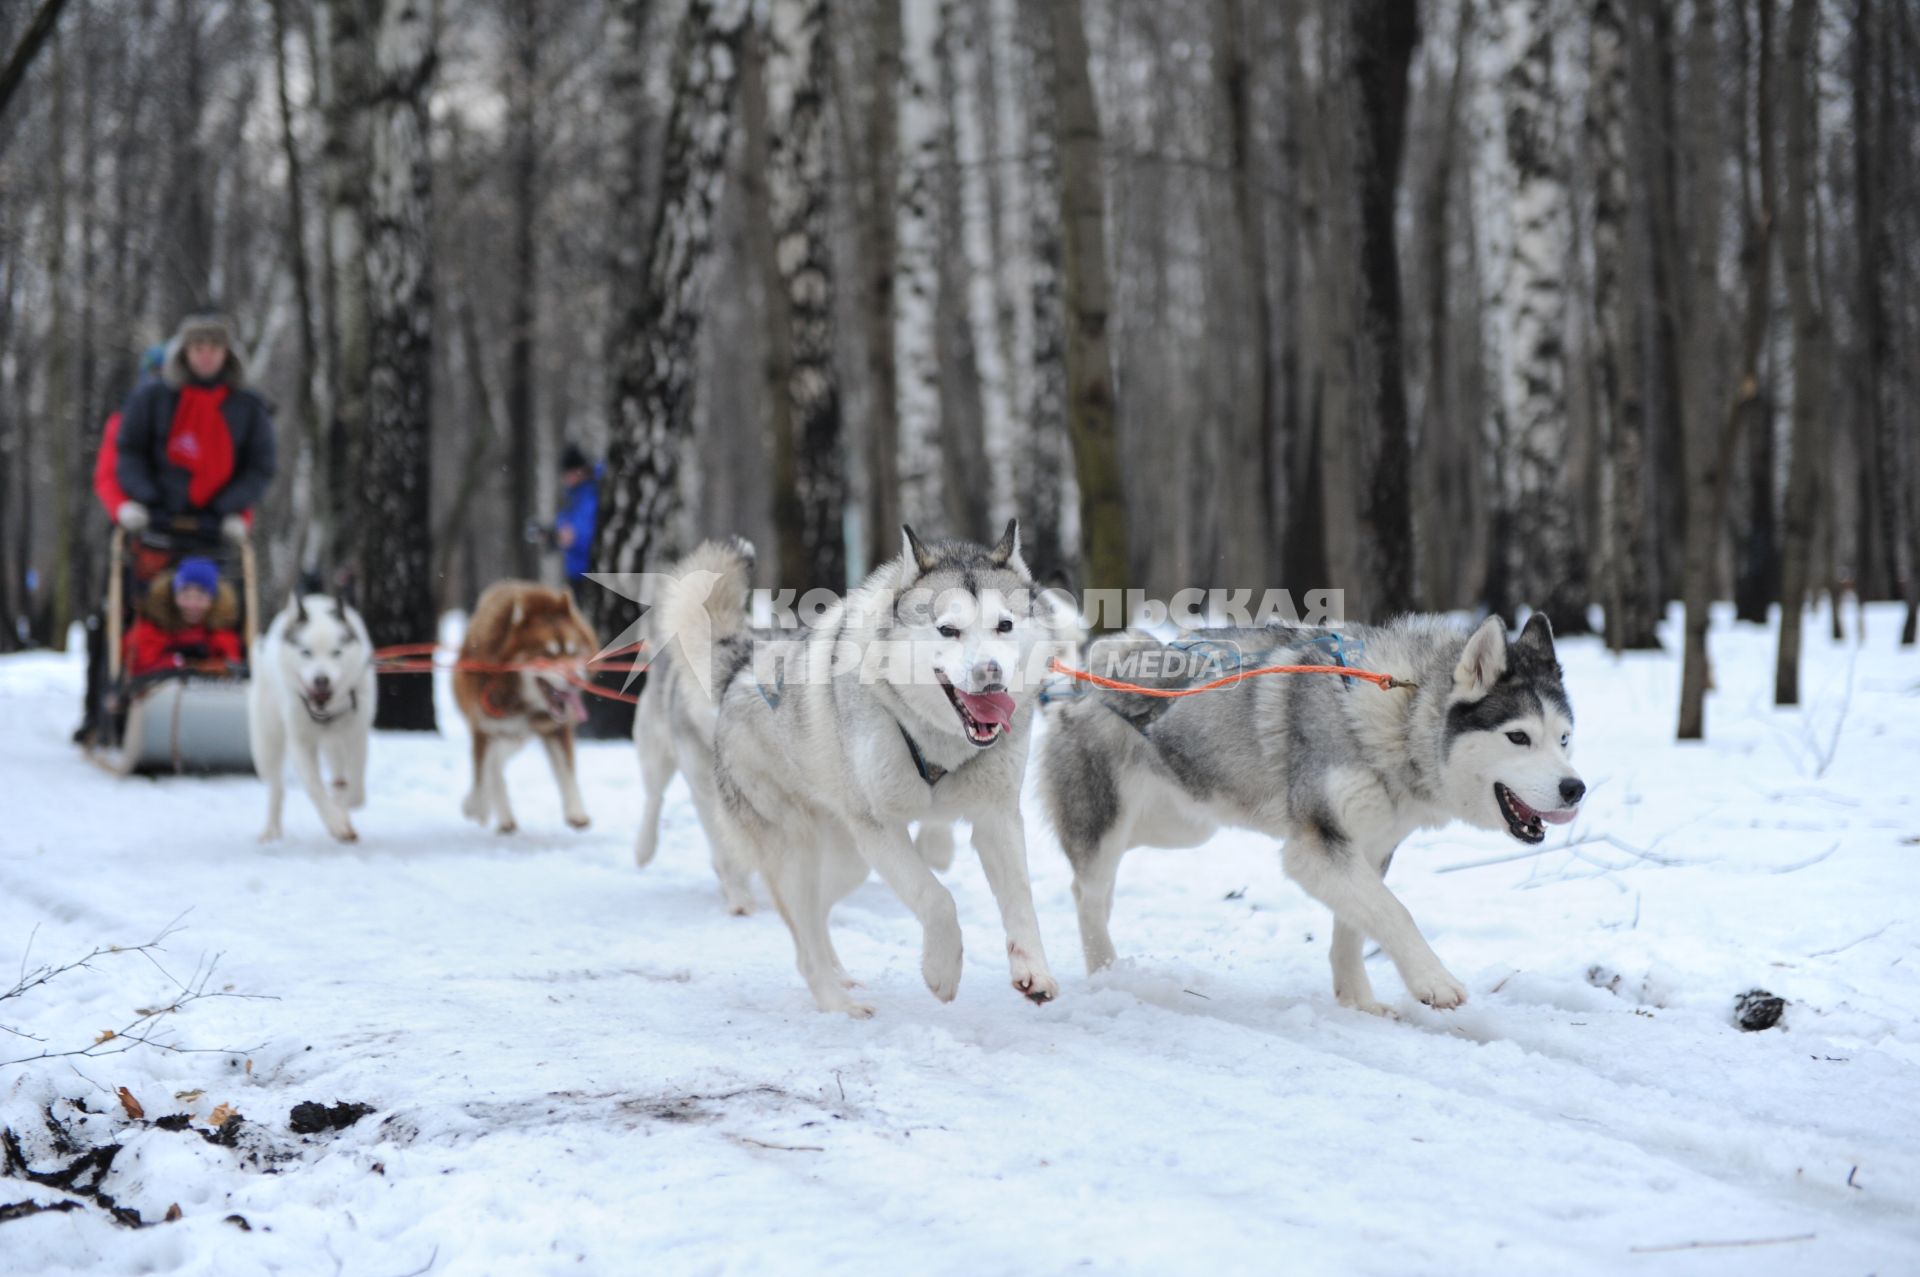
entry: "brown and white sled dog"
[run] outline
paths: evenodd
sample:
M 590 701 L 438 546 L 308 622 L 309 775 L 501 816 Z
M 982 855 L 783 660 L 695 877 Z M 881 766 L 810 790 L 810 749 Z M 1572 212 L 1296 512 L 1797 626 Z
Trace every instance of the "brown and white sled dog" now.
M 959 540 L 924 544 L 905 528 L 903 551 L 827 612 L 806 635 L 775 644 L 742 642 L 742 625 L 716 625 L 710 674 L 718 703 L 714 754 L 717 821 L 765 878 L 794 939 L 799 969 L 820 1008 L 865 1018 L 873 1009 L 856 1001 L 827 929 L 831 907 L 876 871 L 915 914 L 923 931 L 922 972 L 928 987 L 943 1002 L 955 996 L 962 971 L 962 940 L 955 903 L 909 835 L 911 823 L 967 820 L 1003 920 L 1012 984 L 1035 1003 L 1054 999 L 1059 988 L 1047 965 L 1032 899 L 1020 802 L 1039 678 L 1031 673 L 1063 646 L 1058 625 L 1019 554 L 1017 526 L 1012 522 L 993 548 Z
M 688 653 L 713 651 L 718 665 L 730 668 L 749 659 L 755 642 L 778 642 L 780 632 L 749 628 L 750 590 L 755 551 L 749 542 L 736 538 L 725 542 L 707 541 L 667 571 L 668 581 L 649 612 L 644 635 L 649 656 L 647 678 L 637 704 L 633 734 L 639 756 L 645 800 L 636 846 L 636 863 L 644 869 L 655 857 L 666 793 L 675 774 L 684 774 L 710 850 L 713 866 L 729 909 L 740 916 L 752 912 L 752 863 L 715 810 L 719 802 L 714 757 L 719 689 L 710 678 L 696 676 Z M 951 822 L 927 817 L 916 831 L 914 844 L 930 867 L 943 872 L 951 866 L 955 846 Z
M 341 842 L 358 838 L 347 813 L 363 806 L 369 741 L 376 710 L 376 689 L 370 638 L 361 617 L 340 599 L 322 594 L 295 595 L 254 645 L 248 694 L 250 744 L 257 774 L 269 785 L 268 815 L 261 842 L 281 837 L 285 766 L 290 752 L 294 769 L 329 833 Z
M 590 823 L 575 773 L 574 728 L 587 717 L 577 682 L 585 680 L 588 661 L 598 646 L 593 632 L 567 592 L 524 581 L 503 581 L 487 588 L 476 606 L 460 650 L 460 666 L 454 674 L 454 697 L 472 732 L 473 785 L 462 805 L 464 815 L 483 825 L 494 819 L 502 834 L 518 827 L 508 797 L 504 774 L 507 761 L 532 737 L 540 738 L 561 790 L 567 824 L 581 830 Z

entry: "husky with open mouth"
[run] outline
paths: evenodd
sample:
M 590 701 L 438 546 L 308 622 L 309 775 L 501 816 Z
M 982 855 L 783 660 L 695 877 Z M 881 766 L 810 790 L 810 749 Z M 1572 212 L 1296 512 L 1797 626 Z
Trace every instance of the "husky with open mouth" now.
M 873 1008 L 857 1001 L 827 930 L 831 907 L 876 871 L 915 914 L 923 931 L 922 975 L 937 998 L 952 1000 L 961 977 L 962 945 L 956 907 L 908 833 L 913 821 L 936 827 L 965 818 L 1003 918 L 1011 981 L 1020 993 L 1038 1004 L 1059 991 L 1045 959 L 1029 882 L 1020 798 L 1040 670 L 1072 640 L 1072 630 L 1038 592 L 1020 553 L 1016 523 L 992 547 L 956 540 L 923 543 L 908 527 L 901 552 L 820 619 L 804 638 L 748 645 L 714 615 L 712 677 L 718 704 L 714 756 L 719 820 L 766 880 L 794 939 L 800 971 L 820 1008 L 865 1018 Z
M 1284 841 L 1284 869 L 1335 914 L 1331 951 L 1334 991 L 1340 1003 L 1380 1014 L 1362 959 L 1364 939 L 1378 941 L 1417 1000 L 1443 1010 L 1466 1001 L 1467 988 L 1448 972 L 1383 879 L 1396 848 L 1410 832 L 1458 821 L 1535 845 L 1545 841 L 1545 825 L 1571 822 L 1586 791 L 1569 760 L 1573 717 L 1546 617 L 1536 614 L 1512 643 L 1496 616 L 1468 635 L 1439 617 L 1406 617 L 1382 627 L 1351 627 L 1336 634 L 1304 629 L 1195 630 L 1170 644 L 1133 632 L 1098 641 L 1087 655 L 1092 671 L 1144 684 L 1139 669 L 1188 668 L 1157 656 L 1206 654 L 1208 677 L 1275 664 L 1339 664 L 1392 675 L 1392 689 L 1321 674 L 1252 678 L 1203 694 L 1169 700 L 1104 689 L 1071 700 L 1051 718 L 1041 761 L 1041 792 L 1071 863 L 1084 952 L 1090 973 L 1114 961 L 1109 928 L 1119 861 L 1132 847 L 1188 848 L 1205 842 L 1223 825 L 1254 829 Z
M 567 824 L 581 830 L 590 824 L 575 771 L 574 728 L 587 717 L 581 691 L 597 641 L 569 593 L 524 581 L 502 581 L 483 592 L 472 615 L 453 680 L 456 701 L 471 730 L 473 782 L 462 808 L 464 815 L 483 825 L 493 820 L 502 834 L 518 828 L 508 797 L 504 773 L 507 760 L 533 736 L 544 746 L 561 792 Z

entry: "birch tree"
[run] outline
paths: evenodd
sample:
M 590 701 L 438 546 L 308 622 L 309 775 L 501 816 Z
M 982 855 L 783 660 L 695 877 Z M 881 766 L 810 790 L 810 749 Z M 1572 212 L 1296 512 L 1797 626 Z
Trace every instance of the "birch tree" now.
M 1659 647 L 1654 628 L 1659 610 L 1646 573 L 1653 558 L 1644 466 L 1646 425 L 1643 410 L 1641 332 L 1630 287 L 1637 276 L 1629 267 L 1629 227 L 1635 224 L 1629 164 L 1629 49 L 1623 0 L 1595 0 L 1589 33 L 1590 85 L 1585 134 L 1594 164 L 1593 248 L 1594 256 L 1593 311 L 1600 410 L 1607 457 L 1602 471 L 1606 639 L 1613 651 Z
M 1818 181 L 1816 158 L 1820 103 L 1814 84 L 1818 45 L 1818 0 L 1792 0 L 1783 59 L 1785 135 L 1785 196 L 1780 213 L 1781 253 L 1793 332 L 1793 399 L 1788 438 L 1789 474 L 1785 512 L 1774 703 L 1785 706 L 1799 704 L 1799 667 L 1804 606 L 1810 582 L 1815 511 L 1826 476 L 1825 457 L 1832 443 L 1826 427 L 1828 339 L 1824 314 L 1815 295 L 1816 246 L 1813 235 L 1813 213 Z
M 1079 498 L 1082 577 L 1086 590 L 1123 590 L 1128 582 L 1129 531 L 1115 427 L 1115 394 L 1107 331 L 1110 303 L 1106 255 L 1106 214 L 1100 154 L 1101 132 L 1089 71 L 1085 25 L 1080 0 L 1058 0 L 1050 8 L 1056 94 L 1056 143 L 1060 169 L 1063 289 L 1066 324 L 1065 358 L 1067 431 L 1072 442 Z M 1104 617 L 1109 625 L 1124 618 Z
M 1521 598 L 1547 614 L 1559 634 L 1587 631 L 1584 554 L 1575 540 L 1571 490 L 1564 465 L 1572 435 L 1568 413 L 1566 353 L 1566 264 L 1570 250 L 1569 200 L 1555 129 L 1555 22 L 1551 0 L 1516 0 L 1506 9 L 1505 153 L 1512 184 L 1512 225 L 1502 298 L 1504 323 L 1502 396 L 1509 432 L 1504 458 L 1508 476 L 1501 496 L 1507 523 L 1507 563 Z
M 702 322 L 715 208 L 724 185 L 728 149 L 733 134 L 739 51 L 748 6 L 738 0 L 689 0 L 674 53 L 673 99 L 661 167 L 658 208 L 638 280 L 616 281 L 624 300 L 616 309 L 610 352 L 610 435 L 593 561 L 599 572 L 633 573 L 661 568 L 679 550 L 683 498 L 680 461 L 693 430 L 697 343 Z M 631 618 L 623 600 L 611 590 L 596 591 L 591 610 L 605 637 L 620 634 Z M 616 270 L 638 264 L 629 253 L 616 258 Z
M 367 251 L 370 359 L 364 467 L 363 614 L 375 645 L 429 641 L 437 630 L 431 535 L 431 390 L 433 379 L 431 188 L 428 100 L 437 57 L 433 7 L 422 0 L 382 0 L 374 41 L 373 120 Z M 387 678 L 379 696 L 379 727 L 432 731 L 435 722 L 431 679 Z
M 786 399 L 793 486 L 785 493 L 776 490 L 776 501 L 791 500 L 793 518 L 779 530 L 795 543 L 783 546 L 783 586 L 843 589 L 847 586 L 847 558 L 842 518 L 848 491 L 842 444 L 842 407 L 834 361 L 833 284 L 829 231 L 828 96 L 831 49 L 827 0 L 772 0 L 766 88 L 771 159 L 767 181 L 779 282 L 785 303 L 778 311 L 786 326 L 785 384 L 772 389 Z

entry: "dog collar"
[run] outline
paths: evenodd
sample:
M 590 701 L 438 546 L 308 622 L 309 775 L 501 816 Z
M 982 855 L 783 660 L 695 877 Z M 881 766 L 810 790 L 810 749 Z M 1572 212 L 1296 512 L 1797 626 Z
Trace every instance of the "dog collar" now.
M 323 725 L 357 711 L 357 688 L 350 693 L 344 708 L 337 709 L 331 712 L 317 710 L 304 693 L 300 696 L 302 703 L 312 721 Z

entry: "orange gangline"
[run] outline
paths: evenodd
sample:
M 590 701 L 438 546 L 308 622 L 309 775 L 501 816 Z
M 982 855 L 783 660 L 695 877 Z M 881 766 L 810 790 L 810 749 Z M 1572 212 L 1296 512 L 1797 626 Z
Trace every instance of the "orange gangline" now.
M 1171 689 L 1153 688 L 1109 678 L 1070 667 L 1055 657 L 1048 665 L 1052 671 L 1107 689 L 1159 698 L 1180 698 L 1219 689 L 1253 677 L 1282 674 L 1311 674 L 1334 675 L 1364 680 L 1385 690 L 1415 687 L 1413 683 L 1395 678 L 1388 674 L 1335 665 L 1278 665 L 1240 671 L 1208 683 L 1188 688 Z

